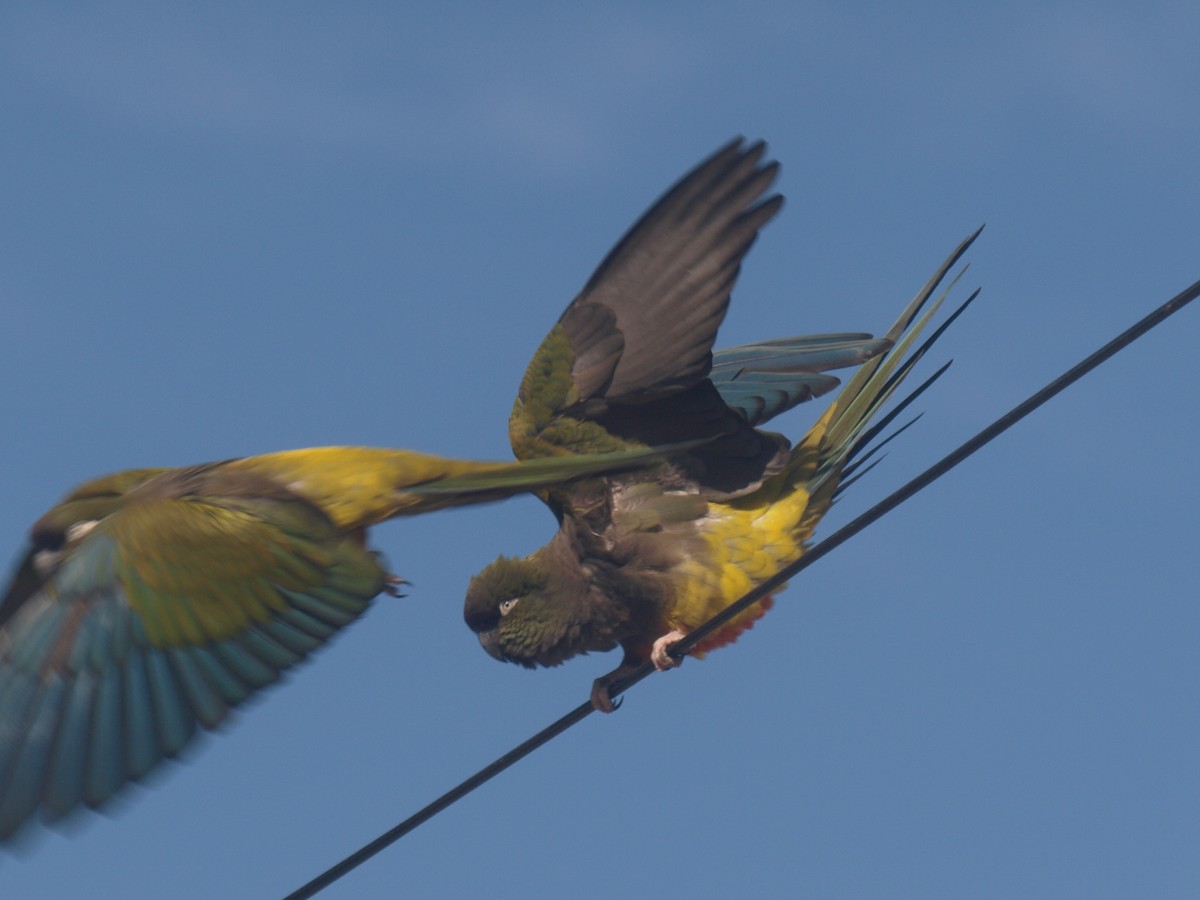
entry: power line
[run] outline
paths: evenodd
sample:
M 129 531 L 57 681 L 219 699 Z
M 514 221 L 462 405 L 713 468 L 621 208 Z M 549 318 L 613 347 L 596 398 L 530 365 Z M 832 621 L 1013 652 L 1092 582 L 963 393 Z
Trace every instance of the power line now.
M 784 583 L 932 483 L 1030 413 L 1200 296 L 1200 281 L 1197 281 L 991 424 L 935 464 L 821 542 L 809 549 L 800 559 L 761 584 L 676 643 L 667 652 L 676 660 L 686 655 L 690 649 L 750 605 L 781 587 Z M 284 900 L 303 900 L 311 897 L 521 759 L 591 714 L 595 710 L 587 701 L 386 832 L 289 895 Z M 655 670 L 651 662 L 645 662 L 635 671 L 609 685 L 610 697 L 616 698 Z

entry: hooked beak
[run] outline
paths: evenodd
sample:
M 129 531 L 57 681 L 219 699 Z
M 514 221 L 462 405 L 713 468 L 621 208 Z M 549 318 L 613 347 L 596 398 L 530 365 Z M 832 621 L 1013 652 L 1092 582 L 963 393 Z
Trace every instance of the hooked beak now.
M 498 637 L 496 628 L 478 633 L 479 642 L 485 651 L 496 660 L 504 662 L 508 661 L 498 645 Z

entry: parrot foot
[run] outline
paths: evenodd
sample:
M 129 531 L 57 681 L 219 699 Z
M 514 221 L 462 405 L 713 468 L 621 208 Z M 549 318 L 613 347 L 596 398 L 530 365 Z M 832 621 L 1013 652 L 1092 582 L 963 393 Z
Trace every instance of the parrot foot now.
M 658 638 L 652 646 L 651 659 L 657 671 L 663 671 L 681 665 L 682 659 L 672 658 L 668 653 L 669 648 L 686 636 L 685 632 L 676 629 Z
M 610 713 L 619 708 L 621 701 L 619 697 L 615 703 L 610 696 L 609 689 L 612 684 L 637 670 L 645 659 L 643 655 L 636 653 L 626 656 L 626 660 L 617 668 L 594 681 L 591 693 L 591 704 L 599 712 Z M 666 653 L 670 647 L 682 639 L 686 633 L 679 630 L 674 630 L 657 639 L 653 644 L 650 659 L 658 672 L 679 666 L 682 661 L 673 658 Z
M 623 698 L 619 698 L 614 702 L 609 694 L 610 685 L 636 669 L 636 665 L 623 664 L 614 670 L 594 681 L 591 692 L 591 704 L 598 712 L 611 713 L 620 707 Z
M 383 591 L 393 597 L 401 598 L 407 596 L 401 592 L 399 588 L 412 584 L 409 581 L 395 574 L 389 574 L 385 580 Z

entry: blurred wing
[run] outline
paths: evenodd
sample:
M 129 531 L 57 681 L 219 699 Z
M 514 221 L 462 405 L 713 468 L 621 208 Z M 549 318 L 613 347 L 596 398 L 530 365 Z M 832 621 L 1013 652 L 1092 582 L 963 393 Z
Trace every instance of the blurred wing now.
M 131 504 L 99 522 L 42 586 L 29 593 L 0 632 L 0 839 L 9 837 L 38 810 L 50 821 L 81 805 L 98 807 L 128 781 L 139 779 L 163 759 L 178 754 L 201 725 L 211 729 L 225 718 L 230 708 L 268 684 L 360 614 L 385 585 L 386 572 L 356 538 L 338 533 L 320 511 L 301 499 L 282 497 L 267 500 L 244 497 L 159 498 Z M 27 579 L 34 570 L 32 552 L 18 572 Z
M 746 146 L 740 138 L 728 144 L 683 178 L 643 215 L 610 252 L 537 351 L 525 375 L 509 427 L 516 457 L 524 459 L 547 454 L 545 443 L 578 447 L 582 439 L 570 434 L 546 434 L 558 413 L 571 408 L 581 418 L 596 418 L 612 404 L 641 403 L 670 396 L 698 384 L 709 372 L 713 340 L 724 317 L 741 262 L 762 227 L 783 204 L 779 195 L 761 199 L 776 177 L 778 164 L 758 165 L 766 147 L 760 142 Z
M 776 339 L 719 350 L 714 353 L 710 378 L 726 404 L 742 413 L 750 425 L 757 426 L 801 403 L 827 393 L 840 383 L 838 377 L 822 374 L 827 370 L 858 365 L 883 353 L 891 346 L 891 341 L 856 332 Z

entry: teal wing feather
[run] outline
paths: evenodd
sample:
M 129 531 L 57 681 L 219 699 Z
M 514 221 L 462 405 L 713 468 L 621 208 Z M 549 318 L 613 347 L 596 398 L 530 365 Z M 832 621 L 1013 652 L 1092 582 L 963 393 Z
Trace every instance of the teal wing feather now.
M 340 534 L 321 511 L 299 498 L 254 499 L 243 497 L 158 498 L 129 505 L 102 519 L 71 549 L 45 581 L 30 591 L 38 549 L 30 550 L 12 588 L 26 596 L 0 629 L 0 839 L 7 839 L 38 812 L 49 822 L 80 806 L 96 807 L 187 745 L 200 727 L 213 728 L 239 703 L 274 680 L 362 613 L 386 584 L 387 572 L 356 536 Z
M 714 351 L 710 379 L 727 405 L 740 411 L 751 425 L 759 425 L 799 404 L 827 393 L 840 383 L 836 377 L 824 374 L 827 370 L 858 365 L 883 353 L 892 345 L 892 341 L 858 333 L 841 333 L 775 339 Z

